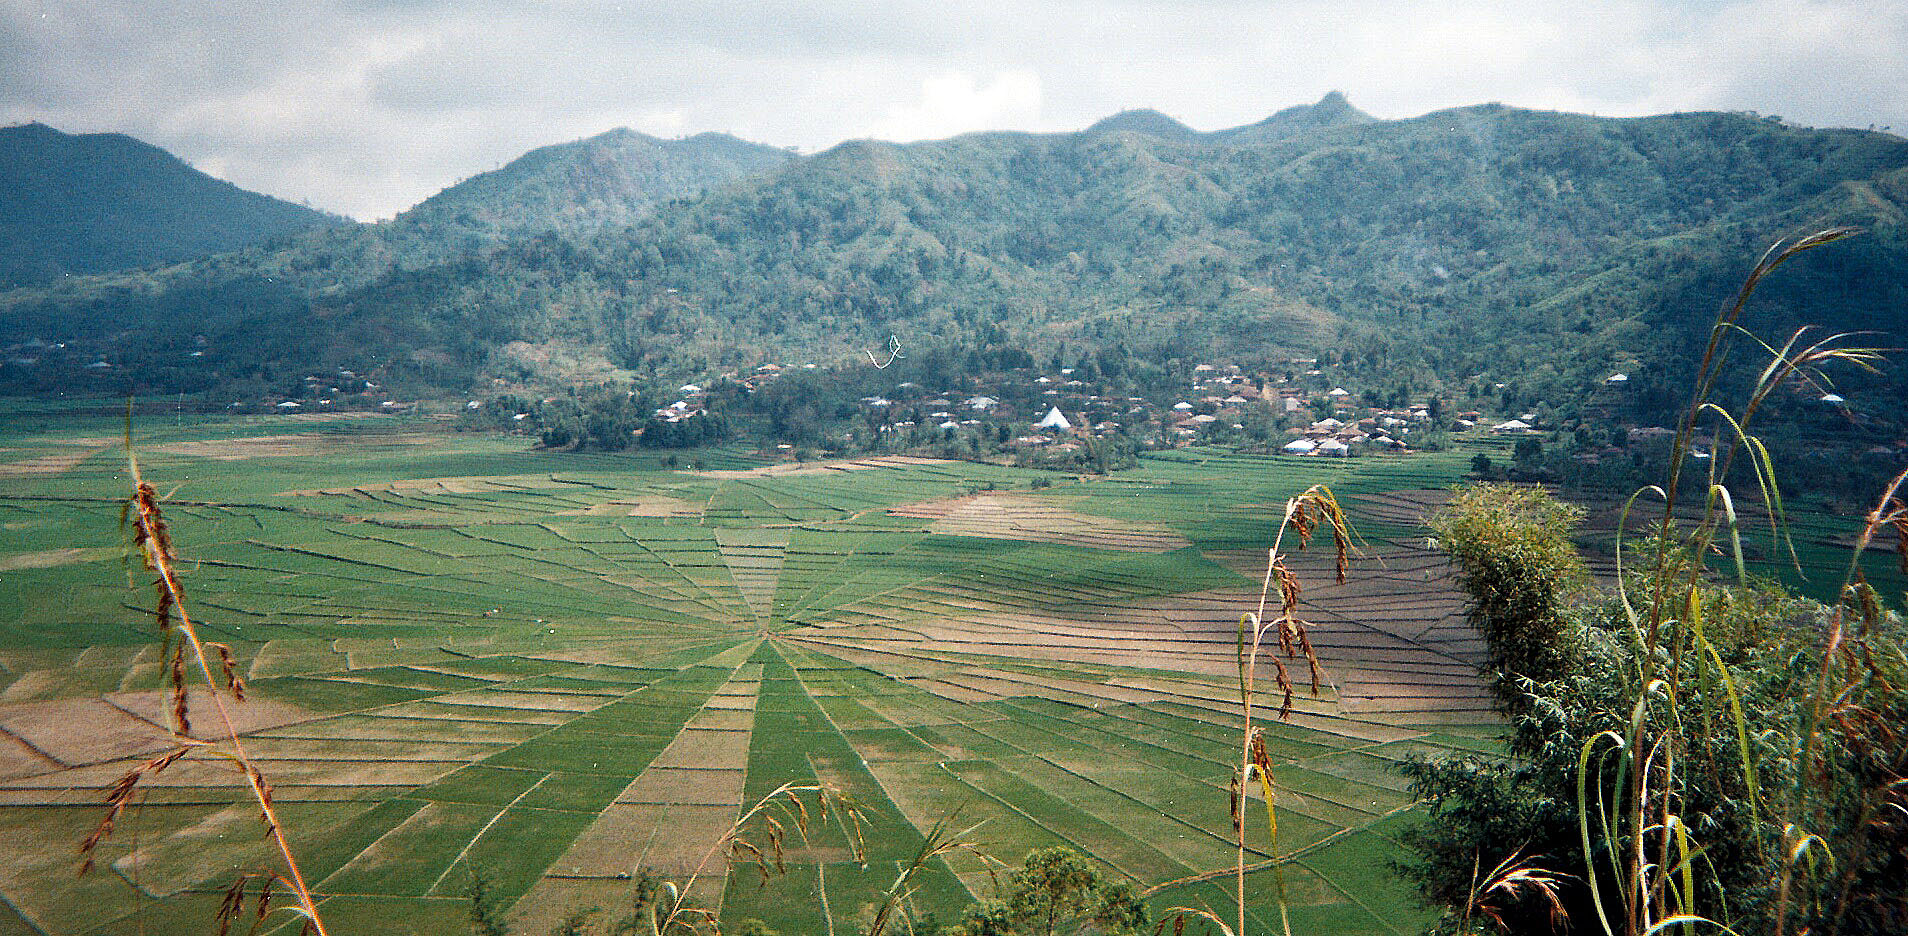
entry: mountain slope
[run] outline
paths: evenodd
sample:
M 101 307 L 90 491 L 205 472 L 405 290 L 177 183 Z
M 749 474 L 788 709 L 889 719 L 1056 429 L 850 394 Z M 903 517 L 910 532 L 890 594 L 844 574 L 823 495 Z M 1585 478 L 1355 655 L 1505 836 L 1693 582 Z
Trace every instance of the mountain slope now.
M 426 225 L 451 223 L 466 226 L 485 226 L 508 232 L 628 222 L 661 202 L 687 196 L 741 177 L 768 171 L 795 157 L 785 150 L 747 142 L 724 134 L 708 133 L 668 142 L 621 127 L 588 139 L 535 149 L 503 167 L 455 184 L 399 216 L 399 223 Z
M 181 260 L 233 250 L 288 234 L 342 223 L 342 219 L 237 187 L 201 173 L 162 150 L 121 134 L 68 134 L 36 123 L 0 129 L 0 286 L 46 280 L 65 273 L 92 273 Z
M 609 212 L 621 222 L 547 227 L 534 236 L 473 238 L 459 251 L 418 218 L 393 221 L 382 267 L 340 250 L 322 275 L 298 267 L 310 257 L 240 257 L 200 265 L 157 287 L 99 282 L 0 298 L 1 317 L 76 336 L 91 322 L 122 322 L 208 307 L 226 364 L 270 381 L 311 367 L 380 365 L 419 387 L 464 387 L 489 376 L 556 381 L 536 361 L 578 354 L 641 373 L 694 373 L 795 357 L 846 363 L 894 334 L 915 350 L 1028 349 L 1043 359 L 1108 348 L 1162 362 L 1317 352 L 1400 394 L 1438 385 L 1506 383 L 1506 400 L 1562 404 L 1618 363 L 1634 374 L 1638 398 L 1665 395 L 1712 311 L 1767 242 L 1812 224 L 1862 223 L 1869 236 L 1797 262 L 1759 295 L 1755 327 L 1766 331 L 1812 320 L 1842 328 L 1898 328 L 1908 247 L 1901 224 L 1908 143 L 1882 133 L 1809 130 L 1733 113 L 1606 119 L 1487 105 L 1377 122 L 1332 97 L 1233 133 L 1186 135 L 1142 113 L 1078 134 L 989 133 L 907 145 L 856 141 L 638 213 Z M 121 343 L 110 348 L 137 374 L 137 352 Z
M 1267 142 L 1305 132 L 1339 126 L 1373 123 L 1379 119 L 1354 108 L 1342 92 L 1332 91 L 1312 105 L 1300 105 L 1282 110 L 1257 123 L 1215 132 L 1209 136 L 1214 140 L 1238 144 Z

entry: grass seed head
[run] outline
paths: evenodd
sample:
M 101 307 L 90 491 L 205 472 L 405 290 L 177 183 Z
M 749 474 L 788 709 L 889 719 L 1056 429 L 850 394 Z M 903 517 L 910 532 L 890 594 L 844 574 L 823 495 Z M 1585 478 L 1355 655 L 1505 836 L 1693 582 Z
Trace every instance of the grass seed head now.
M 245 696 L 245 685 L 243 679 L 236 673 L 236 661 L 230 646 L 219 642 L 206 642 L 206 646 L 215 650 L 219 658 L 222 676 L 236 700 L 243 701 Z

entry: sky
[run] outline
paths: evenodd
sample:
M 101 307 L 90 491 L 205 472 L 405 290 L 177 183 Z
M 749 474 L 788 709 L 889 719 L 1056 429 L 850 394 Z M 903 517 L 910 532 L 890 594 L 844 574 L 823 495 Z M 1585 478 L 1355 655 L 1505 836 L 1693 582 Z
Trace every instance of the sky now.
M 462 178 L 494 168 L 530 149 L 624 126 L 665 138 L 713 130 L 809 153 L 855 137 L 914 142 L 978 130 L 1074 131 L 1125 108 L 1153 107 L 1204 131 L 1245 124 L 1340 89 L 1356 107 L 1385 119 L 1486 102 L 1623 117 L 1699 109 L 1753 111 L 1810 126 L 1908 128 L 1908 0 L 1613 0 L 1591 3 L 1400 0 L 631 0 L 622 3 L 585 0 L 0 0 L 0 126 L 39 121 L 68 132 L 128 132 L 234 184 L 365 220 L 388 217 Z

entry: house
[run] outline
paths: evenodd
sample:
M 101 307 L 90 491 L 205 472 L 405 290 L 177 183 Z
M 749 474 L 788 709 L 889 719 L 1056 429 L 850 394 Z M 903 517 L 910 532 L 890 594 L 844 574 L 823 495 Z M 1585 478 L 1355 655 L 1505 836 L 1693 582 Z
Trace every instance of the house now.
M 1058 407 L 1054 406 L 1049 411 L 1036 425 L 1036 428 L 1067 430 L 1073 428 L 1071 424 Z
M 1333 439 L 1327 439 L 1318 443 L 1314 450 L 1316 455 L 1342 457 L 1349 454 L 1350 448 L 1343 442 Z
M 1607 377 L 1604 382 L 1608 385 L 1622 385 L 1627 383 L 1630 379 L 1627 374 L 1619 372 Z
M 1492 427 L 1492 432 L 1504 434 L 1525 433 L 1530 432 L 1532 428 L 1529 424 L 1520 419 L 1512 419 Z
M 1288 454 L 1303 455 L 1312 453 L 1317 446 L 1308 439 L 1300 438 L 1287 443 L 1282 447 L 1282 451 Z

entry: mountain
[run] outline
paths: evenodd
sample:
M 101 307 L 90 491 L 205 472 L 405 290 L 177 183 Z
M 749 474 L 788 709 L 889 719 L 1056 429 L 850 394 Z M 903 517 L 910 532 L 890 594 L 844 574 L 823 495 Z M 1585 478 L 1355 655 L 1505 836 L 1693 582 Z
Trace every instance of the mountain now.
M 1200 133 L 1167 115 L 1153 109 L 1135 109 L 1121 112 L 1091 125 L 1085 132 L 1090 134 L 1126 132 L 1138 133 L 1174 142 L 1191 142 L 1200 138 Z
M 455 184 L 399 216 L 400 224 L 428 225 L 449 224 L 490 228 L 509 233 L 629 222 L 661 202 L 688 196 L 735 179 L 772 170 L 793 157 L 789 151 L 744 141 L 725 134 L 707 133 L 668 142 L 621 127 L 587 139 L 535 149 L 500 168 Z
M 1631 398 L 1659 407 L 1673 400 L 1714 310 L 1769 241 L 1818 225 L 1859 223 L 1865 236 L 1797 260 L 1759 292 L 1750 325 L 1765 334 L 1816 321 L 1841 329 L 1899 330 L 1907 298 L 1908 142 L 1884 133 L 1798 128 L 1748 114 L 1702 113 L 1616 120 L 1482 104 L 1401 120 L 1370 120 L 1337 95 L 1235 131 L 1197 135 L 1157 114 L 1126 113 L 1078 134 L 983 133 L 907 145 L 858 140 L 635 212 L 574 183 L 556 203 L 502 193 L 542 191 L 486 180 L 470 198 L 492 212 L 449 212 L 463 186 L 376 230 L 375 251 L 358 241 L 371 233 L 313 235 L 330 248 L 233 254 L 142 279 L 108 277 L 0 296 L 0 341 L 38 337 L 91 341 L 134 385 L 284 387 L 320 367 L 381 368 L 386 386 L 464 390 L 498 377 L 537 385 L 571 379 L 551 361 L 597 361 L 596 372 L 690 375 L 789 359 L 849 363 L 894 335 L 917 355 L 1016 352 L 1069 360 L 1096 349 L 1142 361 L 1269 360 L 1295 353 L 1325 357 L 1391 396 L 1457 388 L 1513 406 L 1575 406 L 1614 368 L 1631 373 Z M 188 372 L 161 346 L 109 338 L 114 330 L 174 320 L 190 311 L 215 350 Z M 561 178 L 582 160 L 525 157 L 521 178 Z M 511 217 L 541 218 L 543 227 L 467 236 Z M 426 221 L 432 214 L 473 220 L 453 238 Z M 590 224 L 553 205 L 610 205 Z
M 1128 132 L 1141 134 L 1172 142 L 1210 142 L 1236 144 L 1265 143 L 1298 134 L 1340 126 L 1373 123 L 1378 119 L 1355 108 L 1341 91 L 1331 91 L 1315 104 L 1293 106 L 1253 124 L 1204 133 L 1195 130 L 1167 115 L 1152 109 L 1126 110 L 1093 124 L 1084 132 L 1090 134 Z
M 189 259 L 233 250 L 289 234 L 344 223 L 342 219 L 237 187 L 197 171 L 161 149 L 121 134 L 67 134 L 39 123 L 0 128 L 0 286 L 44 281 L 64 274 L 100 272 Z
M 1305 132 L 1339 126 L 1373 123 L 1378 119 L 1355 108 L 1341 91 L 1331 91 L 1313 105 L 1300 105 L 1282 110 L 1257 123 L 1215 132 L 1211 135 L 1214 140 L 1238 144 L 1267 142 Z

